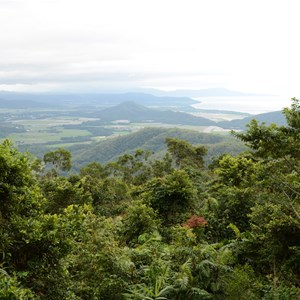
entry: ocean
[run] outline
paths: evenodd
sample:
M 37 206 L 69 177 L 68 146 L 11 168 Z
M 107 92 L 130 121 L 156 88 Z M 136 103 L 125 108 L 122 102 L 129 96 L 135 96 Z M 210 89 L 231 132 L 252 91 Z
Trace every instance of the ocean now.
M 243 97 L 236 96 L 232 97 L 206 97 L 192 98 L 202 102 L 197 104 L 191 105 L 195 108 L 202 109 L 209 109 L 224 110 L 233 111 L 244 112 L 252 114 L 258 114 L 268 112 L 281 110 L 285 107 L 290 106 L 292 100 L 283 98 L 276 96 L 247 96 Z

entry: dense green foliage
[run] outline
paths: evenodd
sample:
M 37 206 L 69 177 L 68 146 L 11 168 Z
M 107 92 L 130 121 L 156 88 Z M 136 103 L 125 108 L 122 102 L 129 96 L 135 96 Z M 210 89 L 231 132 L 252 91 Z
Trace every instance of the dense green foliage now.
M 186 141 L 192 144 L 196 144 L 205 145 L 208 149 L 208 156 L 204 159 L 209 160 L 214 156 L 218 156 L 224 153 L 229 153 L 236 154 L 240 152 L 245 148 L 241 142 L 227 135 L 221 135 L 204 133 L 191 130 L 186 130 L 175 128 L 152 128 L 145 128 L 133 133 L 105 140 L 89 145 L 74 146 L 69 149 L 73 154 L 73 164 L 77 167 L 83 166 L 93 161 L 96 161 L 102 163 L 106 163 L 112 160 L 117 160 L 118 157 L 128 153 L 133 153 L 138 149 L 143 149 L 155 152 L 156 156 L 163 156 L 167 147 L 165 142 L 166 138 L 170 137 Z
M 300 151 L 300 106 L 298 100 L 293 99 L 292 107 L 283 111 L 287 121 L 287 126 L 265 125 L 252 120 L 246 133 L 235 133 L 236 137 L 249 145 L 248 151 L 235 156 L 225 154 L 213 160 L 208 168 L 204 162 L 207 149 L 202 145 L 193 145 L 184 140 L 172 137 L 165 137 L 167 151 L 164 156 L 156 157 L 149 151 L 139 149 L 121 156 L 114 161 L 106 164 L 94 162 L 82 167 L 77 175 L 67 173 L 71 166 L 71 153 L 61 148 L 46 154 L 43 161 L 36 160 L 28 154 L 21 154 L 8 140 L 0 144 L 0 299 L 9 299 L 178 299 L 262 299 L 266 300 L 277 299 L 287 300 L 300 299 Z

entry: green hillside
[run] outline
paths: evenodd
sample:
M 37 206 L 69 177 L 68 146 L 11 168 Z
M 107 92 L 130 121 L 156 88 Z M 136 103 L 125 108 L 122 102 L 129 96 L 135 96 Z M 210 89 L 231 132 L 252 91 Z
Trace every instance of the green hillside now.
M 138 149 L 150 150 L 156 152 L 166 149 L 165 140 L 168 137 L 172 137 L 185 140 L 192 144 L 208 145 L 211 149 L 211 155 L 217 155 L 224 152 L 221 148 L 226 148 L 227 153 L 232 150 L 236 153 L 241 151 L 243 149 L 242 144 L 230 136 L 226 136 L 203 133 L 200 133 L 196 131 L 173 128 L 169 129 L 163 128 L 146 128 L 137 132 L 126 135 L 105 140 L 89 145 L 82 145 L 69 148 L 73 155 L 73 165 L 78 167 L 93 161 L 104 163 L 116 159 L 117 157 L 126 153 L 131 153 Z M 210 156 L 210 151 L 207 155 Z

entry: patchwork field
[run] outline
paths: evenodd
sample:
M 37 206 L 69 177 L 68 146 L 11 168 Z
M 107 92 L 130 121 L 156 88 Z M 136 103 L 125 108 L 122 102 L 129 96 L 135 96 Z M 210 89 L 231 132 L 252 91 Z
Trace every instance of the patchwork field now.
M 102 125 L 93 125 L 94 128 L 105 128 L 111 130 L 112 134 L 106 136 L 94 134 L 84 128 L 80 129 L 80 125 L 85 124 L 85 122 L 96 121 L 96 118 L 74 117 L 67 116 L 49 117 L 30 118 L 20 119 L 17 118 L 17 114 L 14 114 L 14 119 L 10 122 L 15 125 L 23 126 L 26 131 L 9 134 L 6 138 L 10 139 L 17 145 L 45 144 L 48 148 L 58 147 L 69 147 L 79 143 L 84 144 L 109 138 L 110 137 L 125 135 L 129 133 L 135 132 L 146 127 L 155 127 L 189 129 L 201 132 L 225 132 L 222 128 L 207 126 L 179 125 L 159 123 L 153 123 L 149 122 L 145 123 L 138 123 Z M 65 125 L 79 125 L 77 129 L 69 128 Z M 21 113 L 20 117 L 24 115 Z

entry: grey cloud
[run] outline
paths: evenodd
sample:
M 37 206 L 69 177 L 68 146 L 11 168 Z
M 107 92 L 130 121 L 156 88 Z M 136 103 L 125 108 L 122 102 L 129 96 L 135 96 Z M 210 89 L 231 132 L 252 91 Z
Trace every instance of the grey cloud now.
M 9 72 L 5 75 L 0 75 L 0 84 L 27 84 L 50 83 L 66 83 L 87 82 L 100 81 L 105 82 L 112 81 L 123 81 L 127 82 L 134 81 L 142 81 L 146 80 L 160 77 L 165 75 L 159 74 L 132 73 L 128 72 L 107 72 L 103 73 L 99 72 L 95 73 L 79 74 L 51 74 L 47 73 L 42 75 L 40 74 L 31 74 L 27 73 L 19 74 L 9 73 Z
M 14 5 L 14 4 L 22 2 L 22 0 L 0 0 L 0 4 L 3 5 L 1 4 L 6 5 Z
M 146 83 L 151 81 L 160 82 L 166 82 L 184 78 L 185 77 L 190 78 L 194 77 L 213 76 L 210 74 L 188 73 L 184 74 L 180 73 L 144 72 L 103 72 L 71 73 L 62 72 L 58 73 L 49 71 L 48 65 L 44 65 L 45 69 L 43 73 L 43 67 L 32 66 L 30 72 L 26 72 L 26 69 L 18 72 L 4 72 L 0 73 L 0 84 L 28 84 L 51 83 L 57 83 L 61 84 L 66 83 L 75 83 L 82 82 L 80 83 L 97 82 L 131 82 Z M 1 71 L 1 64 L 0 69 Z

